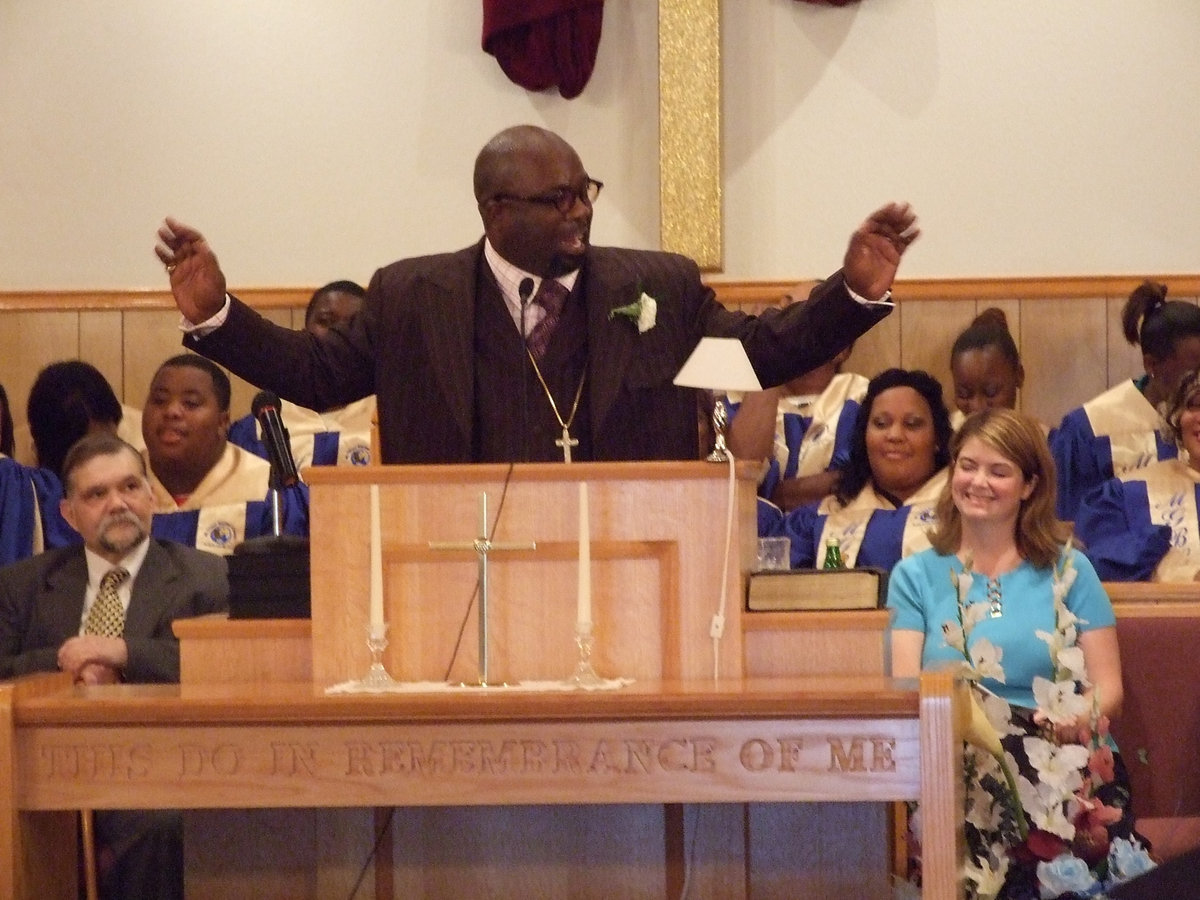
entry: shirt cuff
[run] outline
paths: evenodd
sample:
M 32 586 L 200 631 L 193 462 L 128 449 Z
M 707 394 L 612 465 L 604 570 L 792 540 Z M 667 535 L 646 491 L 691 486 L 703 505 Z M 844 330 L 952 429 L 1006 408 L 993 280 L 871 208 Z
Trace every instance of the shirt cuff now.
M 894 303 L 891 290 L 887 290 L 882 297 L 877 300 L 872 301 L 860 295 L 854 291 L 847 285 L 845 285 L 848 293 L 856 302 L 866 306 L 881 306 L 894 307 Z
M 179 328 L 185 335 L 198 339 L 207 336 L 224 324 L 228 316 L 231 303 L 230 295 L 226 292 L 224 304 L 221 309 L 210 318 L 198 324 L 191 323 L 185 316 L 180 316 Z

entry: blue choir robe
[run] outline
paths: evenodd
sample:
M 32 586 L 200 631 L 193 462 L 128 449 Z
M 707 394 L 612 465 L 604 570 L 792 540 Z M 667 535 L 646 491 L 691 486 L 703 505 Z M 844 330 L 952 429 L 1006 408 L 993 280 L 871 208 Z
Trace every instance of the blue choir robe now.
M 155 475 L 150 471 L 150 480 L 155 502 L 152 529 L 153 536 L 190 545 L 209 552 L 228 556 L 242 540 L 271 534 L 274 529 L 269 495 L 270 463 L 234 445 L 228 443 L 222 457 L 183 503 L 177 503 Z M 308 537 L 308 487 L 301 482 L 280 492 L 282 533 Z
M 287 431 L 297 469 L 309 466 L 344 465 L 371 465 L 371 437 L 376 408 L 375 395 L 369 396 L 321 414 L 287 401 L 281 402 L 280 416 Z M 230 442 L 264 459 L 268 458 L 258 422 L 251 414 L 231 424 L 228 438 Z
M 1200 474 L 1180 459 L 1159 462 L 1111 480 L 1085 496 L 1080 505 L 1075 525 L 1076 534 L 1101 578 L 1107 581 L 1138 581 L 1191 582 L 1200 570 Z
M 197 509 L 153 513 L 151 532 L 154 537 L 187 545 L 219 555 L 230 555 L 241 541 L 273 534 L 273 514 L 270 502 L 266 499 L 204 507 Z M 300 483 L 281 492 L 281 533 L 303 537 L 308 537 L 308 493 L 306 485 Z
M 837 373 L 821 394 L 783 397 L 779 402 L 773 453 L 759 486 L 758 495 L 769 499 L 782 480 L 808 476 L 844 467 L 849 457 L 851 439 L 861 402 L 869 383 L 865 377 L 852 373 Z M 731 414 L 736 416 L 738 395 L 732 395 Z
M 936 473 L 899 509 L 868 485 L 848 505 L 842 506 L 831 495 L 819 503 L 799 507 L 786 514 L 771 515 L 769 504 L 759 503 L 760 536 L 787 536 L 791 542 L 791 568 L 812 568 L 822 564 L 827 540 L 838 538 L 843 563 L 847 567 L 877 567 L 889 572 L 898 560 L 930 547 L 928 532 L 936 522 L 935 506 L 948 477 L 948 470 L 944 469 Z
M 0 453 L 0 565 L 5 565 L 33 556 L 49 548 L 78 542 L 78 537 L 62 518 L 59 507 L 62 494 L 59 480 L 47 470 L 25 466 Z
M 1177 457 L 1177 446 L 1166 434 L 1166 426 L 1158 412 L 1146 399 L 1135 381 L 1128 379 L 1067 414 L 1049 442 L 1057 470 L 1057 514 L 1064 520 L 1073 522 L 1083 496 L 1109 479 L 1143 467 L 1159 460 L 1171 459 Z

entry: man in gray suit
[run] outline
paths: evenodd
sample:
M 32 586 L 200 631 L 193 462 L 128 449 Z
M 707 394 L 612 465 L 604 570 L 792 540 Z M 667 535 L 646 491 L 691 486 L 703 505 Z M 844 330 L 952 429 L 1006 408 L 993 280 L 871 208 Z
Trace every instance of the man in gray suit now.
M 109 433 L 94 433 L 76 442 L 64 460 L 63 518 L 83 537 L 83 545 L 56 549 L 0 569 L 0 678 L 59 668 L 86 685 L 120 682 L 170 682 L 179 680 L 179 647 L 171 629 L 173 620 L 223 610 L 229 601 L 225 559 L 185 546 L 150 538 L 153 499 L 141 455 L 130 445 Z M 182 822 L 178 813 L 169 811 L 109 811 L 96 813 L 96 833 L 114 860 L 102 877 L 101 890 L 105 898 L 181 898 L 183 894 Z
M 362 310 L 353 322 L 320 337 L 275 326 L 226 293 L 225 277 L 201 233 L 171 218 L 159 229 L 156 252 L 170 274 L 172 292 L 185 320 L 186 344 L 249 381 L 318 411 L 377 393 L 382 463 L 560 460 L 569 442 L 576 460 L 695 459 L 700 455 L 696 391 L 675 386 L 671 381 L 702 336 L 738 337 L 765 387 L 782 383 L 826 361 L 891 311 L 890 288 L 902 254 L 919 233 L 908 205 L 888 205 L 875 212 L 851 237 L 842 270 L 817 287 L 807 302 L 753 316 L 724 309 L 702 282 L 695 262 L 676 254 L 590 246 L 591 211 L 603 185 L 588 174 L 575 150 L 557 134 L 528 124 L 503 130 L 484 146 L 475 163 L 474 190 L 484 229 L 484 239 L 464 250 L 397 262 L 375 272 Z M 616 310 L 651 299 L 656 305 L 656 319 L 628 320 Z

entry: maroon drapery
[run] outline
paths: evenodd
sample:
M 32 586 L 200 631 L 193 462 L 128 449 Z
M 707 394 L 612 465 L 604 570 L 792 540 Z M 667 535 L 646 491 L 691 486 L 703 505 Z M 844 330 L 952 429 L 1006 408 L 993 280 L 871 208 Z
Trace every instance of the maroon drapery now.
M 556 86 L 563 97 L 569 99 L 578 95 L 587 83 L 593 70 L 601 32 L 603 0 L 483 0 L 482 49 L 495 56 L 508 79 L 529 90 L 543 91 Z

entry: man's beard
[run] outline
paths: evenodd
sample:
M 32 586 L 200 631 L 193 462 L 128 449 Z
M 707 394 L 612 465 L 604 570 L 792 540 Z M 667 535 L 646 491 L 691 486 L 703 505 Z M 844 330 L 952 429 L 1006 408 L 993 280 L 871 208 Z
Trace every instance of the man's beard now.
M 120 555 L 124 555 L 143 541 L 149 535 L 146 525 L 132 513 L 126 512 L 112 515 L 103 521 L 100 527 L 97 539 L 97 543 L 105 552 Z M 128 525 L 133 526 L 133 532 L 126 537 L 119 538 L 109 534 L 116 525 Z

